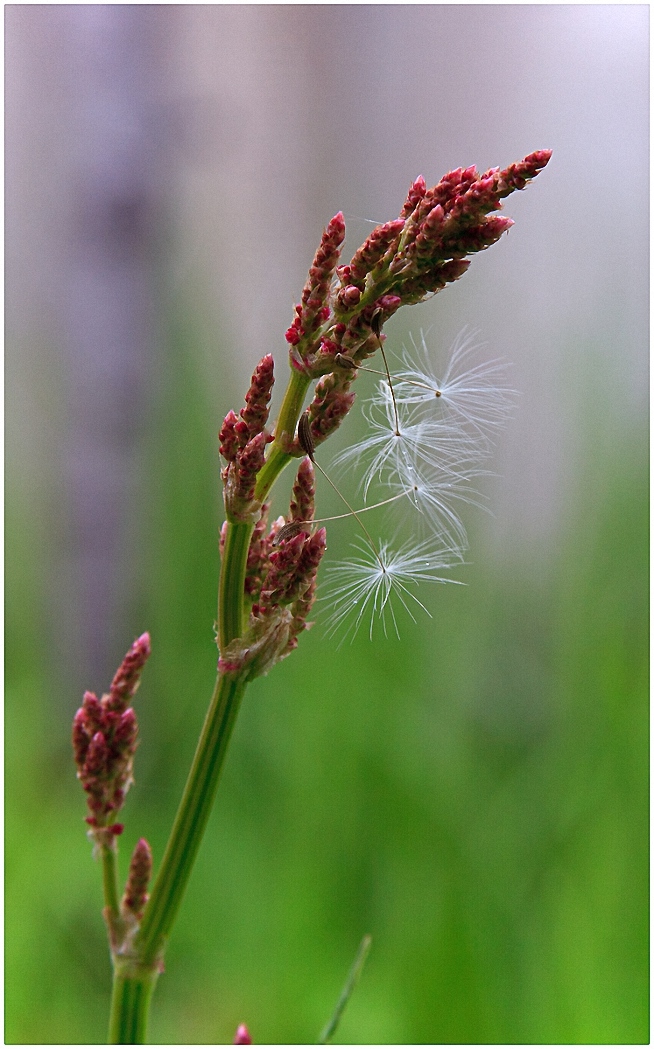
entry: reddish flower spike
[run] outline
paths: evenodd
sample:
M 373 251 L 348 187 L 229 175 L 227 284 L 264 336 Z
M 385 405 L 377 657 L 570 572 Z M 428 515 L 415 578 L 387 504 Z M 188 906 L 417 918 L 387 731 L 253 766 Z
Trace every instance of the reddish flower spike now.
M 290 522 L 308 523 L 312 521 L 314 516 L 315 482 L 314 468 L 309 457 L 305 457 L 300 463 L 293 489 L 290 507 Z
M 139 920 L 142 916 L 148 897 L 148 887 L 152 871 L 152 853 L 147 839 L 141 838 L 135 846 L 130 862 L 129 871 L 125 891 L 121 904 L 121 910 Z
M 270 399 L 274 382 L 274 361 L 272 355 L 268 354 L 259 362 L 252 376 L 251 383 L 245 398 L 245 407 L 241 410 L 240 414 L 247 427 L 247 437 L 251 438 L 262 432 L 268 419 Z

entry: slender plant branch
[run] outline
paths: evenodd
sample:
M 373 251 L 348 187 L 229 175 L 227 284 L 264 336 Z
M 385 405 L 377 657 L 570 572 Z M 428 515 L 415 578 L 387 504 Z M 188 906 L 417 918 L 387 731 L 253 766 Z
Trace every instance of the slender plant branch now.
M 187 782 L 158 875 L 131 952 L 123 958 L 114 956 L 114 977 L 109 1040 L 111 1044 L 143 1044 L 146 1039 L 148 1015 L 151 996 L 160 968 L 165 943 L 180 906 L 210 814 L 229 742 L 245 687 L 244 678 L 232 675 L 219 674 Z
M 277 477 L 293 457 L 287 452 L 293 440 L 305 397 L 311 381 L 306 375 L 296 371 L 292 371 L 275 430 L 275 438 L 265 463 L 259 474 L 254 496 L 260 501 L 264 501 Z
M 245 688 L 245 681 L 242 676 L 219 674 L 184 792 L 157 878 L 135 942 L 135 949 L 144 965 L 155 963 L 163 947 L 180 905 L 211 810 L 230 738 Z
M 105 907 L 105 916 L 110 929 L 120 918 L 119 906 L 119 897 L 117 863 L 115 847 L 104 842 L 100 845 L 103 882 L 103 891 Z
M 244 626 L 244 584 L 248 551 L 254 524 L 243 522 L 228 522 L 219 583 L 218 620 L 219 646 L 223 652 L 229 643 L 242 635 Z
M 360 977 L 368 955 L 372 941 L 371 935 L 367 934 L 363 938 L 360 944 L 352 966 L 344 985 L 333 1013 L 318 1039 L 318 1044 L 329 1044 L 335 1033 L 343 1013 Z

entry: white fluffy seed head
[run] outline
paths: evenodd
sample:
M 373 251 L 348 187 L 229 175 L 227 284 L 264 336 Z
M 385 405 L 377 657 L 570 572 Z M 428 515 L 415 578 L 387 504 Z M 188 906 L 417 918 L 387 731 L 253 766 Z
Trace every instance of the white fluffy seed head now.
M 423 332 L 418 345 L 412 337 L 413 352 L 405 349 L 400 359 L 402 365 L 397 374 L 397 382 L 394 387 L 397 403 L 429 408 L 445 419 L 458 419 L 460 423 L 486 435 L 504 424 L 513 407 L 516 394 L 507 384 L 507 363 L 498 359 L 487 362 L 478 362 L 478 351 L 484 345 L 477 341 L 478 333 L 464 328 L 451 347 L 449 359 L 442 372 L 434 367 Z
M 345 636 L 354 635 L 362 624 L 369 621 L 370 636 L 376 619 L 380 620 L 386 634 L 388 621 L 398 633 L 393 599 L 398 600 L 412 618 L 417 607 L 427 611 L 412 589 L 421 582 L 455 582 L 440 575 L 441 571 L 462 563 L 468 535 L 458 513 L 463 502 L 484 506 L 472 482 L 487 471 L 482 467 L 492 451 L 490 436 L 505 421 L 513 405 L 514 393 L 506 384 L 505 365 L 499 360 L 481 364 L 472 362 L 479 345 L 474 334 L 464 330 L 452 347 L 449 362 L 439 373 L 432 365 L 424 334 L 412 353 L 404 351 L 392 391 L 387 380 L 380 381 L 363 411 L 368 427 L 367 436 L 340 454 L 334 462 L 341 467 L 361 466 L 360 486 L 366 503 L 374 485 L 379 504 L 394 502 L 396 509 L 402 494 L 410 501 L 418 533 L 429 530 L 429 539 L 407 543 L 395 550 L 381 540 L 376 550 L 370 538 L 358 542 L 358 555 L 328 569 L 328 634 L 336 634 L 343 624 Z
M 413 406 L 398 402 L 396 412 L 387 382 L 381 381 L 367 406 L 361 409 L 368 424 L 368 434 L 357 444 L 345 449 L 334 461 L 335 466 L 349 466 L 361 464 L 364 468 L 361 483 L 365 498 L 372 483 L 377 480 L 384 484 L 388 477 L 414 470 L 421 464 L 457 474 L 465 463 L 470 464 L 478 459 L 478 448 L 476 442 L 458 428 L 443 420 L 429 420 Z
M 414 524 L 419 523 L 422 534 L 426 531 L 438 537 L 449 546 L 462 551 L 467 548 L 467 534 L 460 516 L 462 504 L 473 505 L 487 511 L 484 498 L 470 481 L 486 473 L 481 469 L 460 471 L 436 469 L 422 466 L 386 479 L 386 484 L 394 494 L 405 493 L 414 512 Z M 396 506 L 402 505 L 396 499 Z
M 325 600 L 330 611 L 327 626 L 328 635 L 332 636 L 344 628 L 343 640 L 349 636 L 354 637 L 363 623 L 369 621 L 369 634 L 371 638 L 375 620 L 380 619 L 386 637 L 389 619 L 398 638 L 399 633 L 393 601 L 394 596 L 414 620 L 413 610 L 417 607 L 430 614 L 411 588 L 421 582 L 459 582 L 440 575 L 442 571 L 462 562 L 460 551 L 448 548 L 431 539 L 418 544 L 409 543 L 393 551 L 388 542 L 380 540 L 376 551 L 369 541 L 361 539 L 354 545 L 360 554 L 327 569 L 328 591 Z

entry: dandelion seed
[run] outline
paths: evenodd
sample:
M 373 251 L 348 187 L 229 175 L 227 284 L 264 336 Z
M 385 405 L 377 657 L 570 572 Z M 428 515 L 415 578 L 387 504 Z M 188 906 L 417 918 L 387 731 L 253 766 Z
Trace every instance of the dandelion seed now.
M 375 620 L 380 620 L 386 637 L 389 618 L 395 634 L 400 637 L 393 600 L 394 596 L 413 620 L 416 607 L 430 615 L 429 611 L 410 589 L 411 585 L 423 582 L 460 582 L 440 575 L 441 570 L 449 569 L 462 562 L 460 550 L 436 544 L 433 538 L 419 544 L 408 544 L 393 552 L 388 543 L 380 540 L 377 549 L 361 538 L 354 546 L 361 554 L 327 569 L 327 576 L 334 584 L 325 599 L 331 611 L 327 623 L 327 636 L 333 636 L 343 624 L 348 623 L 342 641 L 348 636 L 354 637 L 363 622 L 370 618 L 369 634 L 372 639 Z
M 382 481 L 386 475 L 401 475 L 414 472 L 420 463 L 451 473 L 455 477 L 459 475 L 463 464 L 476 462 L 479 455 L 478 444 L 466 434 L 446 421 L 422 419 L 411 406 L 397 403 L 397 412 L 389 393 L 387 383 L 380 383 L 377 392 L 362 412 L 368 425 L 368 436 L 339 454 L 334 461 L 334 466 L 350 466 L 361 462 L 368 463 L 360 481 L 365 498 L 374 479 Z
M 405 350 L 401 358 L 404 368 L 398 372 L 394 393 L 398 404 L 437 406 L 445 416 L 456 417 L 484 435 L 503 424 L 513 407 L 515 391 L 506 385 L 506 363 L 498 359 L 469 366 L 470 360 L 481 346 L 476 340 L 478 332 L 469 332 L 464 328 L 452 346 L 449 362 L 440 377 L 436 375 L 423 333 L 419 347 L 412 338 L 414 356 Z
M 457 472 L 453 470 L 414 469 L 410 472 L 387 477 L 385 481 L 387 487 L 396 492 L 396 500 L 404 493 L 432 531 L 441 541 L 462 552 L 468 545 L 466 529 L 452 503 L 459 502 L 487 509 L 479 492 L 468 483 L 474 476 L 481 476 L 486 472 L 480 469 Z

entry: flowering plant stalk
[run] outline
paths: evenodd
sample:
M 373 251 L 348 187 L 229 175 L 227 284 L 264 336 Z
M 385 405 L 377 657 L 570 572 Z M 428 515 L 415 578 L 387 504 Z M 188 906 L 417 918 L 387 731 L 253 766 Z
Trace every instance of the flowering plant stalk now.
M 526 185 L 549 162 L 550 151 L 538 151 L 503 170 L 456 169 L 430 189 L 421 176 L 411 185 L 399 218 L 376 227 L 346 266 L 339 263 L 346 225 L 340 212 L 327 224 L 288 332 L 290 376 L 275 427 L 267 428 L 275 370 L 270 353 L 257 364 L 240 413 L 228 412 L 220 431 L 225 519 L 220 536 L 221 563 L 217 628 L 219 673 L 179 809 L 151 892 L 152 853 L 145 838 L 135 846 L 123 895 L 118 889 L 117 844 L 123 828 L 117 817 L 130 784 L 138 731 L 132 701 L 151 647 L 145 633 L 131 647 L 102 699 L 87 691 L 73 724 L 73 747 L 80 781 L 87 794 L 89 834 L 102 865 L 106 923 L 114 971 L 109 1040 L 116 1045 L 145 1043 L 150 997 L 163 966 L 164 950 L 194 863 L 212 806 L 231 733 L 248 683 L 268 671 L 296 647 L 314 604 L 318 571 L 326 546 L 326 529 L 314 510 L 316 450 L 339 427 L 355 402 L 352 386 L 361 370 L 381 377 L 366 414 L 369 435 L 341 455 L 335 464 L 367 464 L 361 480 L 364 504 L 357 512 L 347 503 L 362 533 L 358 555 L 332 570 L 329 628 L 336 631 L 351 612 L 350 632 L 367 619 L 395 622 L 394 595 L 409 612 L 421 603 L 412 590 L 422 581 L 442 581 L 441 572 L 461 561 L 466 539 L 455 501 L 475 498 L 471 483 L 490 449 L 490 435 L 509 409 L 509 391 L 497 382 L 501 365 L 465 367 L 470 349 L 466 342 L 456 347 L 450 366 L 438 378 L 429 363 L 427 347 L 405 355 L 393 380 L 384 351 L 383 325 L 402 306 L 420 302 L 461 277 L 471 263 L 467 257 L 495 243 L 513 222 L 498 213 L 503 198 Z M 401 501 L 415 510 L 430 536 L 394 550 L 387 541 L 375 540 L 361 517 L 377 484 L 387 487 L 379 506 Z M 295 460 L 298 467 L 288 514 L 268 525 L 269 493 L 282 470 Z M 354 980 L 352 976 L 321 1042 L 330 1039 Z M 234 1036 L 237 1045 L 251 1041 L 243 1024 Z M 384 369 L 366 364 L 379 350 Z

